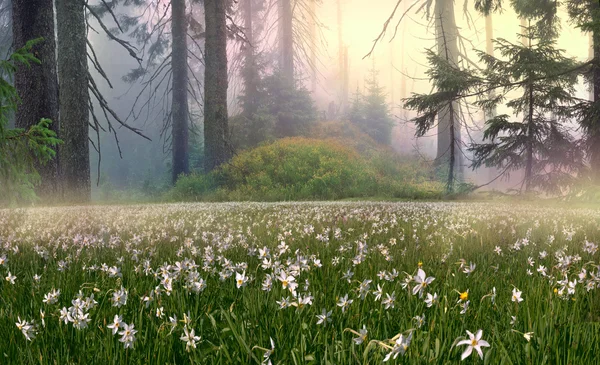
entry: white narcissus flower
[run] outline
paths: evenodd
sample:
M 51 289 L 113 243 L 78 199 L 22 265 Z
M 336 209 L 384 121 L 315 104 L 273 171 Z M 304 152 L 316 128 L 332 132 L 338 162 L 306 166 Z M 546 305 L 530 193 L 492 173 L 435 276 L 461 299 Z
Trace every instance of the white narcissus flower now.
M 236 274 L 236 285 L 238 289 L 246 285 L 248 279 L 245 274 L 245 271 L 240 274 L 238 271 Z
M 337 304 L 338 306 L 342 308 L 342 312 L 344 313 L 353 301 L 352 299 L 348 299 L 348 295 L 346 294 L 344 297 L 340 298 Z
M 380 300 L 383 293 L 382 288 L 379 283 L 378 285 L 377 283 L 377 288 L 379 288 L 375 291 L 373 293 L 375 297 L 375 301 L 376 301 Z
M 523 301 L 524 300 L 521 296 L 522 294 L 523 293 L 516 288 L 513 288 L 512 295 L 512 301 L 515 302 L 519 303 Z
M 115 335 L 123 324 L 124 324 L 122 317 L 118 315 L 115 315 L 112 323 L 106 326 L 110 329 L 112 330 L 112 334 Z
M 16 276 L 12 275 L 10 271 L 9 270 L 8 274 L 5 279 L 11 284 L 15 284 L 15 282 Z
M 418 274 L 413 277 L 413 279 L 417 285 L 416 284 L 413 288 L 413 295 L 416 295 L 418 292 L 420 297 L 422 297 L 424 290 L 431 282 L 435 280 L 435 278 L 433 277 L 426 277 L 426 276 L 425 272 L 421 269 L 419 268 L 417 273 Z
M 124 348 L 133 348 L 135 340 L 136 340 L 135 335 L 138 331 L 134 329 L 134 324 L 129 325 L 125 323 L 123 323 L 123 330 L 118 333 L 122 336 L 119 340 L 119 341 L 124 343 Z
M 410 345 L 412 338 L 412 331 L 407 337 L 402 334 L 397 338 L 392 349 L 385 357 L 383 361 L 386 362 L 390 360 L 391 358 L 396 359 L 400 353 L 403 356 Z
M 195 334 L 195 330 L 193 329 L 189 330 L 186 325 L 186 327 L 184 327 L 184 336 L 180 337 L 180 340 L 184 341 L 186 344 L 186 351 L 188 351 L 189 352 L 191 348 L 196 348 L 196 343 L 200 340 L 200 336 L 196 336 Z
M 327 312 L 325 308 L 324 309 L 323 307 L 322 312 L 320 315 L 316 315 L 317 319 L 317 324 L 322 324 L 326 325 L 327 323 L 332 321 L 331 317 L 332 311 Z
M 437 293 L 432 294 L 428 292 L 425 301 L 427 307 L 431 307 L 438 302 L 438 297 Z
M 469 340 L 463 340 L 457 343 L 457 346 L 468 345 L 467 349 L 463 352 L 461 356 L 461 360 L 463 360 L 471 355 L 474 348 L 476 350 L 481 359 L 483 359 L 483 353 L 480 347 L 490 347 L 490 344 L 486 341 L 481 339 L 482 335 L 482 331 L 480 328 L 475 335 L 469 331 L 466 331 L 469 337 Z
M 359 336 L 355 338 L 353 338 L 353 342 L 357 345 L 359 345 L 363 343 L 367 338 L 368 330 L 367 330 L 365 325 L 363 325 L 363 328 L 359 330 L 359 331 L 357 335 Z

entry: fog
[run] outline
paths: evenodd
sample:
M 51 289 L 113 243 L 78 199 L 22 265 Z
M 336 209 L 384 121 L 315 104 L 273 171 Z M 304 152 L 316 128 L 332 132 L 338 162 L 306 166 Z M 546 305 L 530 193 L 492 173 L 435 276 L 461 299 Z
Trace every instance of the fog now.
M 428 68 L 425 49 L 435 49 L 436 40 L 434 20 L 423 7 L 415 6 L 415 1 L 401 3 L 386 32 L 381 35 L 384 24 L 396 6 L 397 0 L 341 0 L 316 2 L 317 38 L 314 60 L 298 60 L 296 70 L 299 83 L 310 90 L 320 116 L 336 119 L 343 119 L 344 100 L 351 100 L 356 91 L 364 91 L 366 79 L 372 69 L 377 71 L 379 84 L 384 88 L 395 125 L 392 134 L 391 146 L 400 155 L 417 155 L 426 160 L 434 160 L 436 152 L 436 134 L 434 129 L 423 138 L 415 139 L 415 125 L 409 120 L 417 114 L 404 109 L 402 101 L 413 93 L 428 93 L 433 90 L 426 74 Z M 166 84 L 160 86 L 152 102 L 140 109 L 148 93 L 142 94 L 141 101 L 135 104 L 142 87 L 142 82 L 130 83 L 123 81 L 123 76 L 140 65 L 124 48 L 111 39 L 101 30 L 97 21 L 90 17 L 89 41 L 112 86 L 105 82 L 91 63 L 89 67 L 101 91 L 115 113 L 153 141 L 148 141 L 115 123 L 116 135 L 109 131 L 100 133 L 101 161 L 94 146 L 98 143 L 95 132 L 91 131 L 90 138 L 95 144 L 90 146 L 93 189 L 97 195 L 108 189 L 138 188 L 150 184 L 156 186 L 168 185 L 170 164 L 168 128 L 164 128 L 165 117 L 168 113 L 169 93 Z M 460 34 L 459 45 L 460 55 L 469 60 L 470 67 L 480 67 L 474 50 L 486 50 L 485 18 L 467 2 L 455 2 L 456 23 Z M 590 38 L 568 22 L 566 13 L 561 9 L 558 14 L 562 24 L 557 46 L 566 50 L 568 56 L 584 61 L 590 58 Z M 233 116 L 240 112 L 239 96 L 242 89 L 240 75 L 241 40 L 231 36 L 228 47 L 229 71 L 229 115 Z M 493 38 L 504 38 L 515 43 L 519 42 L 517 34 L 522 31 L 521 23 L 511 8 L 507 5 L 501 14 L 493 14 Z M 263 12 L 262 37 L 256 51 L 276 61 L 273 49 L 278 43 L 276 6 L 268 12 Z M 202 109 L 190 98 L 192 139 L 190 148 L 201 151 L 202 131 Z M 480 140 L 484 121 L 483 111 L 469 110 L 468 126 L 463 132 L 463 139 Z M 197 60 L 189 59 L 196 98 L 202 98 L 203 65 L 198 61 L 202 56 L 202 49 L 196 49 Z M 485 183 L 495 176 L 495 171 L 483 168 L 472 173 L 465 161 L 465 179 L 478 184 Z M 10 38 L 10 19 L 4 10 L 0 19 L 2 34 L 0 52 L 4 52 Z M 187 10 L 201 25 L 204 21 L 202 5 L 191 1 Z M 115 13 L 150 17 L 139 8 L 118 6 Z M 589 93 L 582 79 L 577 88 L 577 96 L 586 99 Z M 344 82 L 343 65 L 347 62 L 348 96 L 343 97 Z M 234 14 L 229 23 L 243 28 L 241 17 Z M 118 36 L 142 49 L 125 31 Z M 510 182 L 496 183 L 490 187 L 501 189 L 512 187 Z M 103 20 L 113 31 L 116 24 L 107 15 Z M 295 23 L 310 21 L 294 12 Z M 191 170 L 200 168 L 199 162 L 191 159 Z M 498 113 L 511 113 L 508 109 L 499 108 Z M 310 79 L 313 74 L 317 74 L 316 85 Z M 202 47 L 204 40 L 198 40 L 196 47 Z M 577 129 L 573 124 L 573 134 L 580 135 Z M 2 1 L 0 8 L 6 7 L 8 2 Z M 347 49 L 347 60 L 343 56 L 343 49 Z M 166 26 L 165 37 L 171 31 Z M 101 1 L 90 1 L 93 6 Z M 331 115 L 332 105 L 336 113 Z M 316 62 L 311 68 L 309 61 Z

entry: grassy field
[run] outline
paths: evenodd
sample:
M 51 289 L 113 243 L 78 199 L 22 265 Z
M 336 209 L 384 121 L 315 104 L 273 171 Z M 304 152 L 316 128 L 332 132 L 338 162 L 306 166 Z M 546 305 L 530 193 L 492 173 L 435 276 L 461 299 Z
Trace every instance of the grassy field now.
M 48 208 L 0 211 L 0 364 L 375 364 L 386 363 L 409 364 L 482 363 L 491 364 L 600 364 L 600 310 L 598 256 L 600 210 L 541 207 L 482 203 L 381 203 L 347 202 L 335 203 L 239 204 L 189 204 Z

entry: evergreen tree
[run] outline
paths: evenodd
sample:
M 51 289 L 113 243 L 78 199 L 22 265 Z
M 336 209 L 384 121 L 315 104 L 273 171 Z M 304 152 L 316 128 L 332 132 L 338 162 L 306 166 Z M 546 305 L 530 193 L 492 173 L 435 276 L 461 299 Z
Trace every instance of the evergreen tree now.
M 578 76 L 571 71 L 576 67 L 576 62 L 565 56 L 563 51 L 555 48 L 556 41 L 538 27 L 531 26 L 526 29 L 527 45 L 515 44 L 503 39 L 496 40 L 496 50 L 503 58 L 499 58 L 480 52 L 480 57 L 487 67 L 485 74 L 488 86 L 501 91 L 499 96 L 492 100 L 482 99 L 478 104 L 489 110 L 503 100 L 509 92 L 520 91 L 520 95 L 506 102 L 506 106 L 512 109 L 515 119 L 505 114 L 487 120 L 483 139 L 488 143 L 472 144 L 470 150 L 474 152 L 474 159 L 472 167 L 476 168 L 483 165 L 499 167 L 504 175 L 517 170 L 524 170 L 524 177 L 521 186 L 527 192 L 537 188 L 556 193 L 569 186 L 577 174 L 583 167 L 583 154 L 579 145 L 569 133 L 565 125 L 573 116 L 576 99 L 573 95 Z
M 8 128 L 8 119 L 11 114 L 15 113 L 20 100 L 17 94 L 17 89 L 10 83 L 18 65 L 28 66 L 41 63 L 30 52 L 38 41 L 27 42 L 24 48 L 19 49 L 7 60 L 0 60 L 0 175 L 0 185 L 2 189 L 0 196 L 0 203 L 13 202 L 20 200 L 35 200 L 34 186 L 40 183 L 40 177 L 36 170 L 38 163 L 46 163 L 56 155 L 54 149 L 60 142 L 56 137 L 56 133 L 50 129 L 52 121 L 48 119 L 41 119 L 26 128 L 18 128 L 12 129 Z
M 448 130 L 444 132 L 450 137 L 450 143 L 446 151 L 440 155 L 444 157 L 445 161 L 438 161 L 438 167 L 447 166 L 446 190 L 450 193 L 454 191 L 456 183 L 461 179 L 461 170 L 456 168 L 456 161 L 460 159 L 456 156 L 462 155 L 459 129 L 465 124 L 462 115 L 458 109 L 458 101 L 463 100 L 469 95 L 478 92 L 481 87 L 481 78 L 466 69 L 460 69 L 445 55 L 441 56 L 431 50 L 427 50 L 427 56 L 430 67 L 426 73 L 429 77 L 435 91 L 430 94 L 415 94 L 411 97 L 404 99 L 404 104 L 407 109 L 416 111 L 418 116 L 410 120 L 416 124 L 415 136 L 424 137 L 428 132 L 437 127 L 439 131 L 440 120 L 447 124 Z
M 348 119 L 376 141 L 381 144 L 389 145 L 391 142 L 391 135 L 393 127 L 393 120 L 386 99 L 384 88 L 380 86 L 377 76 L 377 71 L 371 70 L 370 75 L 366 80 L 366 95 L 361 95 L 357 89 L 352 105 L 348 113 Z

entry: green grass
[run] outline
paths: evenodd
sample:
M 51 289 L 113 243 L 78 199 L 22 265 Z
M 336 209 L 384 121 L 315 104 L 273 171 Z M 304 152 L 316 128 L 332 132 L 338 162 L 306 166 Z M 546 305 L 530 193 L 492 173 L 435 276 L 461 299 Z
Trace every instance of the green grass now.
M 599 209 L 570 209 L 522 204 L 341 202 L 268 204 L 251 203 L 146 205 L 44 208 L 0 211 L 0 255 L 8 259 L 0 269 L 3 279 L 10 273 L 16 276 L 14 284 L 2 279 L 0 289 L 0 364 L 260 364 L 272 338 L 276 347 L 270 357 L 273 364 L 381 364 L 395 335 L 413 333 L 406 353 L 388 362 L 402 364 L 435 364 L 458 363 L 466 346 L 455 346 L 470 331 L 483 330 L 483 338 L 492 346 L 483 349 L 483 361 L 474 353 L 462 362 L 496 364 L 597 364 L 600 360 L 600 300 L 596 281 L 598 254 L 587 242 L 599 242 Z M 83 299 L 93 294 L 97 305 L 89 310 L 89 327 L 79 330 L 58 320 L 61 307 L 69 308 L 81 289 Z M 295 272 L 298 296 L 312 295 L 312 304 L 281 309 L 277 302 L 294 296 L 274 277 L 271 292 L 261 289 L 266 276 L 280 271 Z M 424 290 L 439 297 L 439 302 L 431 307 L 411 291 L 414 281 L 404 290 L 404 279 L 416 275 L 419 263 L 428 276 L 436 277 Z M 107 326 L 117 314 L 138 330 L 133 348 L 126 348 Z M 186 325 L 201 337 L 195 349 L 185 350 L 183 317 L 189 315 L 192 321 Z M 34 323 L 36 335 L 30 342 L 15 324 L 20 319 Z M 574 294 L 561 293 L 559 280 L 577 281 L 583 267 L 587 273 L 574 287 Z M 372 292 L 381 284 L 384 297 L 395 292 L 394 308 L 387 308 Z M 114 307 L 111 298 L 122 285 L 129 293 L 125 306 Z M 62 291 L 56 304 L 43 303 L 44 296 L 54 288 Z M 257 249 L 269 248 L 272 267 L 264 267 Z M 324 309 L 332 312 L 330 324 L 317 325 L 317 316 Z M 363 280 L 372 280 L 369 292 L 363 301 L 357 290 Z M 469 308 L 461 315 L 459 293 L 468 291 Z M 357 345 L 353 340 L 364 325 L 368 331 L 365 342 Z M 147 306 L 142 300 L 158 287 L 162 293 Z M 190 287 L 202 277 L 207 287 L 197 294 Z M 172 291 L 167 293 L 161 281 L 165 272 L 172 280 Z M 354 301 L 344 313 L 337 302 L 345 296 Z M 236 273 L 251 277 L 240 289 L 236 285 Z M 516 303 L 511 300 L 513 288 L 522 291 L 523 302 Z M 398 276 L 390 280 L 380 279 L 378 273 L 396 271 Z M 470 275 L 465 274 L 461 263 L 477 265 Z M 122 277 L 110 277 L 109 267 L 118 267 Z M 425 323 L 419 329 L 414 317 L 424 315 Z M 540 264 L 547 268 L 546 278 L 536 271 Z M 168 319 L 176 314 L 178 322 L 173 329 Z M 45 327 L 41 324 L 40 310 L 45 312 Z M 179 273 L 176 262 L 188 265 Z M 162 318 L 155 316 L 159 307 L 165 312 Z M 493 303 L 490 295 L 494 287 L 497 294 Z M 343 277 L 349 270 L 354 274 L 350 279 Z M 522 335 L 532 331 L 530 342 Z M 32 277 L 42 275 L 38 283 Z

